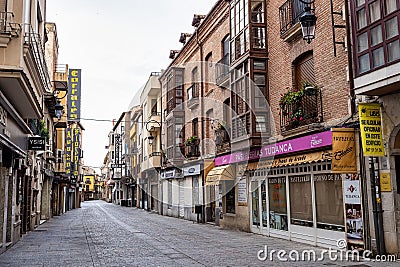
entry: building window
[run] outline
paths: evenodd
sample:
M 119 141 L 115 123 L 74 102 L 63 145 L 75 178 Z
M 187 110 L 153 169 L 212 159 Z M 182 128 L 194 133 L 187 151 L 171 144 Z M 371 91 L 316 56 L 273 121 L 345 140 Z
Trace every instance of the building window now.
M 210 86 L 212 84 L 210 84 L 213 80 L 214 74 L 213 76 L 212 69 L 213 64 L 212 62 L 213 60 L 212 53 L 210 53 L 206 56 L 205 61 L 206 61 L 205 68 L 205 84 L 204 82 L 205 89 L 205 93 L 206 93 L 211 89 Z
M 192 121 L 192 136 L 198 136 L 198 118 L 194 118 Z
M 257 114 L 259 115 L 256 115 L 256 131 L 259 132 L 263 133 L 267 132 L 267 122 L 266 115 L 261 114 Z
M 182 109 L 181 105 L 183 101 L 183 70 L 179 69 L 173 69 L 171 73 L 167 76 L 165 85 L 167 93 L 166 102 L 167 100 L 167 115 L 172 111 L 175 109 Z
M 263 6 L 264 0 L 251 0 L 251 21 L 254 23 L 263 23 L 264 21 L 264 8 Z
M 253 27 L 253 32 L 252 36 L 253 42 L 253 48 L 261 49 L 265 49 L 266 47 L 266 40 L 265 31 L 265 27 Z
M 311 184 L 311 175 L 301 175 L 299 176 L 295 176 L 289 177 L 290 181 L 290 202 L 291 224 L 312 227 L 313 225 L 312 203 Z
M 293 84 L 295 88 L 301 88 L 305 82 L 306 83 L 315 84 L 316 82 L 314 69 L 314 65 L 313 56 L 312 52 L 308 52 L 298 57 L 293 63 L 294 75 L 294 79 Z
M 400 5 L 398 1 L 394 0 L 365 0 L 361 1 L 351 1 L 352 20 L 354 48 L 356 73 L 360 75 L 387 65 L 400 60 L 399 31 Z
M 229 34 L 233 37 L 231 41 L 231 57 L 232 61 L 239 58 L 246 52 L 249 50 L 249 40 L 248 19 L 249 21 L 248 14 L 248 0 L 233 0 L 230 4 L 231 33 Z

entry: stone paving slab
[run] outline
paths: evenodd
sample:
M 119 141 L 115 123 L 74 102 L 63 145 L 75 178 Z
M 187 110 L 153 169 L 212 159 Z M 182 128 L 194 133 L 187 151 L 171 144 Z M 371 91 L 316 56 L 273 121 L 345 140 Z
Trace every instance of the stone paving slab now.
M 82 208 L 70 211 L 61 216 L 55 217 L 40 226 L 34 231 L 27 234 L 15 245 L 0 255 L 0 266 L 93 266 L 97 267 L 104 266 L 361 266 L 399 266 L 399 262 L 389 263 L 331 261 L 327 258 L 322 262 L 307 261 L 289 262 L 277 261 L 261 261 L 257 259 L 257 252 L 266 246 L 270 249 L 290 251 L 294 249 L 300 251 L 312 249 L 318 254 L 322 249 L 290 241 L 237 231 L 226 230 L 207 224 L 198 224 L 180 219 L 168 217 L 146 212 L 135 208 L 123 207 L 101 201 L 88 201 L 83 203 Z

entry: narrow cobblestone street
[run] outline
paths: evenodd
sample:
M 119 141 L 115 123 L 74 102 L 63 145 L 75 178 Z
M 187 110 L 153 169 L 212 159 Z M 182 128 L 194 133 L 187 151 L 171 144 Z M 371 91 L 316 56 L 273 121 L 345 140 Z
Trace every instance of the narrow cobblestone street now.
M 82 208 L 70 211 L 43 224 L 34 231 L 27 234 L 15 245 L 0 256 L 0 266 L 253 266 L 272 265 L 267 261 L 261 261 L 257 259 L 257 252 L 267 245 L 269 250 L 298 250 L 315 249 L 317 253 L 321 250 L 313 247 L 288 241 L 241 232 L 226 230 L 206 224 L 197 224 L 192 222 L 174 218 L 162 216 L 134 208 L 123 207 L 101 201 L 82 202 Z M 325 258 L 325 262 L 280 262 L 276 260 L 272 263 L 273 266 L 291 265 L 295 266 L 352 266 L 391 266 L 387 263 L 380 263 L 332 262 Z M 392 267 L 399 264 L 392 263 Z

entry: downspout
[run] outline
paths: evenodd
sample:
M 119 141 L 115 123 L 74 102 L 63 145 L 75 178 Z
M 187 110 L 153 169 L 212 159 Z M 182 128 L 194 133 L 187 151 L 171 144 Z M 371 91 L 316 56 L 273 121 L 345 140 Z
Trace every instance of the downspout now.
M 355 101 L 354 85 L 353 66 L 352 50 L 351 39 L 350 17 L 349 10 L 349 1 L 345 0 L 345 11 L 346 43 L 347 51 L 348 71 L 349 79 L 350 95 L 351 99 L 350 108 L 352 118 L 356 110 Z
M 203 139 L 205 135 L 204 126 L 204 74 L 203 53 L 203 46 L 199 39 L 198 27 L 195 31 L 196 33 L 196 41 L 200 51 L 200 82 L 200 104 L 201 126 L 201 135 Z M 203 190 L 202 199 L 203 197 L 202 214 L 202 222 L 205 223 L 205 214 L 206 210 L 205 203 L 205 184 L 204 167 L 203 169 L 202 182 Z M 202 147 L 202 149 L 201 154 L 204 155 L 204 147 Z

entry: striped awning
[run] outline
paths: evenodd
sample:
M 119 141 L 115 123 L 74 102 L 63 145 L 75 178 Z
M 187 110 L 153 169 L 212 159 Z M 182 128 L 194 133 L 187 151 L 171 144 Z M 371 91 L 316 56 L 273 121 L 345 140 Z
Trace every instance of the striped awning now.
M 206 177 L 206 185 L 217 185 L 222 181 L 233 180 L 235 179 L 234 170 L 232 166 L 230 165 L 223 165 L 225 166 L 221 166 L 215 167 L 210 171 Z

